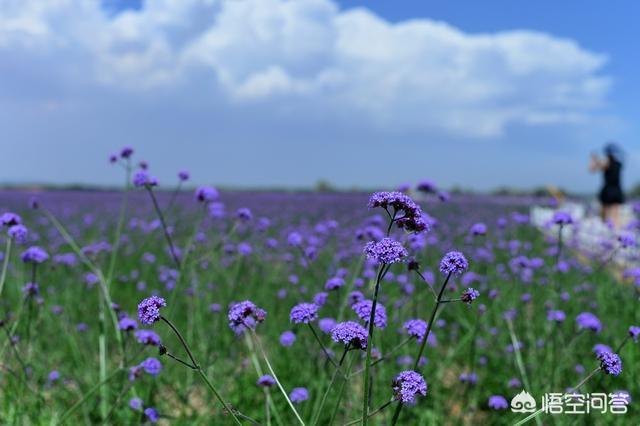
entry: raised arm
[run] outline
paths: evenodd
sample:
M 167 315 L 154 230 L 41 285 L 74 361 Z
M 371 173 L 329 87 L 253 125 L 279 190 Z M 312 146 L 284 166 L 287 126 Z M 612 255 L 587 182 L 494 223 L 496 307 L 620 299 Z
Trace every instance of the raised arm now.
M 589 172 L 593 173 L 604 170 L 608 167 L 608 161 L 605 159 L 601 159 L 594 153 L 592 153 L 589 168 Z

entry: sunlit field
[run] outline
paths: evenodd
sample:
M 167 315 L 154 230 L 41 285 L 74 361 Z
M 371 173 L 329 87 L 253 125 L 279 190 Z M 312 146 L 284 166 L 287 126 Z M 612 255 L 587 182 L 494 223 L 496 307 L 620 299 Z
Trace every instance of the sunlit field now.
M 636 244 L 629 235 L 612 242 L 593 258 L 577 251 L 570 240 L 556 237 L 578 223 L 558 212 L 546 236 L 529 222 L 531 205 L 549 205 L 549 199 L 450 195 L 423 181 L 400 189 L 404 192 L 351 193 L 228 192 L 209 187 L 191 188 L 188 173 L 176 174 L 175 182 L 157 182 L 127 149 L 107 163 L 94 165 L 122 175 L 122 191 L 7 191 L 0 193 L 1 234 L 0 319 L 0 423 L 17 425 L 138 424 L 207 425 L 219 424 L 304 425 L 392 424 L 413 425 L 505 425 L 525 421 L 537 425 L 638 424 L 637 400 L 640 390 L 637 363 L 639 356 L 638 269 L 625 270 L 608 263 L 609 253 Z M 608 407 L 585 415 L 566 414 L 571 403 L 580 400 L 568 394 L 606 394 Z M 564 414 L 541 412 L 543 395 L 554 393 L 564 400 Z M 511 399 L 524 390 L 533 396 L 537 408 L 514 413 Z

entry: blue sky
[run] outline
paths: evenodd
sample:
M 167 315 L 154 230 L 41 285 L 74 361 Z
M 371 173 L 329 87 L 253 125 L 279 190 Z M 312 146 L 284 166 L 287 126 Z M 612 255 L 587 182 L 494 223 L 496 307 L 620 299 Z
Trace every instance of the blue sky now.
M 321 178 L 342 187 L 386 187 L 430 177 L 444 187 L 456 185 L 483 190 L 507 184 L 521 188 L 551 184 L 594 194 L 600 179 L 585 172 L 589 154 L 610 139 L 619 140 L 627 152 L 626 184 L 640 183 L 640 151 L 637 101 L 640 97 L 639 62 L 633 44 L 640 34 L 633 20 L 640 12 L 637 2 L 519 1 L 393 1 L 167 0 L 152 2 L 109 0 L 100 5 L 93 1 L 0 0 L 0 126 L 3 130 L 0 182 L 119 183 L 120 173 L 105 162 L 108 155 L 126 144 L 135 147 L 137 158 L 147 160 L 162 183 L 173 186 L 177 170 L 190 170 L 195 183 L 238 186 L 311 186 Z

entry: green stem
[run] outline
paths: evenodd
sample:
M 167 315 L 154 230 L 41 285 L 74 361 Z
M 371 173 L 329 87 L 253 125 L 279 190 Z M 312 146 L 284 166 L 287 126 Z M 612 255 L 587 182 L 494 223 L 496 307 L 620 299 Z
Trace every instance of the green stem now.
M 378 273 L 375 286 L 374 293 L 368 327 L 367 347 L 365 364 L 364 379 L 364 392 L 363 396 L 362 419 L 363 426 L 367 425 L 368 419 L 367 415 L 368 411 L 370 394 L 370 380 L 369 373 L 371 365 L 371 352 L 373 344 L 372 339 L 375 319 L 375 315 L 380 284 L 383 277 L 388 269 L 388 265 L 382 264 Z
M 3 290 L 5 282 L 8 265 L 11 252 L 12 244 L 12 238 L 7 237 L 4 254 L 2 269 L 0 273 L 0 297 L 1 297 Z
M 348 382 L 347 380 L 343 380 L 337 395 L 337 400 L 335 403 L 334 408 L 330 420 L 328 424 L 333 425 L 339 409 L 342 398 Z M 351 359 L 348 364 L 347 369 L 347 376 L 350 373 L 355 357 L 351 357 Z
M 123 372 L 124 370 L 119 368 L 110 375 L 101 381 L 96 384 L 88 391 L 75 403 L 63 414 L 61 418 L 56 424 L 59 425 L 63 424 L 68 417 L 70 416 L 91 396 L 103 385 L 115 377 L 119 373 Z
M 339 372 L 339 368 L 342 364 L 349 349 L 350 345 L 346 345 L 343 353 L 339 362 L 339 366 L 336 367 L 333 374 L 329 384 L 322 397 L 320 405 L 317 411 L 311 424 L 314 426 L 316 425 L 318 421 L 324 407 L 327 398 L 337 377 Z
M 181 264 L 177 256 L 173 242 L 171 237 L 168 231 L 168 228 L 163 214 L 160 208 L 154 193 L 150 186 L 146 186 L 148 192 L 151 198 L 155 211 L 158 216 L 162 226 L 164 235 L 169 247 L 170 252 L 176 268 L 180 271 Z
M 168 320 L 165 317 L 161 316 L 161 320 L 165 322 L 172 330 L 177 336 L 188 355 L 195 369 L 209 388 L 211 390 L 227 412 L 232 415 L 233 418 L 236 423 L 241 425 L 242 424 L 236 414 L 228 405 L 221 396 L 217 390 L 209 380 L 200 366 L 193 355 L 189 346 L 181 334 L 173 324 Z
M 275 372 L 272 367 L 255 331 L 251 328 L 247 327 L 250 331 L 255 342 L 255 344 L 258 348 L 266 364 L 269 371 L 275 380 L 277 385 L 298 421 L 302 426 L 306 426 L 295 407 L 291 401 L 287 393 L 283 387 Z
M 450 279 L 452 275 L 451 271 L 447 276 L 442 286 L 441 287 L 436 300 L 436 304 L 433 309 L 428 323 L 424 338 L 422 342 L 417 356 L 414 362 L 413 370 L 417 370 L 421 358 L 426 346 L 427 341 L 431 331 L 433 324 L 445 290 Z M 392 419 L 392 426 L 396 424 L 403 407 L 403 403 L 399 403 L 397 406 Z
M 322 349 L 325 355 L 334 367 L 339 371 L 340 367 L 335 361 L 326 348 L 319 337 L 316 331 L 313 327 L 311 323 L 307 323 L 312 332 L 317 342 L 318 342 Z

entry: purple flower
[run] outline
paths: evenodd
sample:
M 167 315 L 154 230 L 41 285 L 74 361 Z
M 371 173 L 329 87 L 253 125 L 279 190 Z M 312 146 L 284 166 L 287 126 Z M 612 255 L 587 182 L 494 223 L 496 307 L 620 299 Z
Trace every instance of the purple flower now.
M 122 330 L 126 331 L 130 331 L 136 329 L 138 325 L 136 321 L 134 319 L 124 316 L 126 317 L 122 317 L 119 321 L 119 328 Z
M 330 291 L 338 289 L 344 286 L 345 282 L 343 278 L 337 277 L 332 277 L 326 281 L 325 286 L 324 285 L 325 290 Z
M 565 314 L 562 310 L 549 310 L 547 313 L 547 320 L 549 321 L 562 322 L 566 319 L 566 315 Z
M 630 326 L 628 332 L 630 337 L 636 342 L 638 341 L 638 337 L 640 336 L 640 327 L 636 326 Z
M 319 309 L 318 305 L 310 303 L 302 303 L 295 306 L 291 309 L 290 316 L 290 321 L 296 324 L 302 323 L 307 324 L 317 319 L 317 314 Z
M 23 286 L 22 291 L 25 297 L 34 297 L 38 295 L 39 293 L 39 287 L 37 283 L 33 283 L 29 282 L 30 283 L 27 283 Z
M 247 300 L 231 305 L 228 313 L 229 327 L 237 333 L 242 333 L 246 327 L 254 328 L 256 324 L 264 321 L 266 314 L 264 310 L 258 307 L 253 302 Z
M 464 291 L 463 292 L 460 298 L 462 302 L 463 302 L 470 305 L 473 301 L 479 297 L 480 295 L 479 291 L 476 290 L 470 287 Z
M 567 225 L 572 224 L 574 223 L 573 219 L 569 213 L 561 211 L 556 211 L 558 212 L 555 212 L 552 218 L 552 223 L 559 225 Z
M 522 385 L 521 381 L 517 378 L 513 377 L 515 378 L 511 378 L 508 382 L 508 387 L 511 388 L 520 388 Z
M 623 248 L 634 247 L 637 245 L 636 239 L 634 235 L 630 233 L 625 233 L 618 236 L 618 240 L 620 244 Z
M 510 406 L 509 405 L 507 401 L 503 396 L 499 395 L 493 395 L 489 397 L 488 405 L 489 407 L 495 410 L 501 410 L 506 409 Z
M 123 158 L 130 158 L 134 151 L 133 150 L 131 147 L 125 147 L 121 149 L 120 156 Z
M 145 415 L 151 423 L 156 423 L 159 419 L 159 415 L 158 411 L 154 408 L 153 407 L 149 407 L 144 410 Z
M 297 387 L 292 390 L 289 396 L 291 402 L 295 403 L 299 403 L 305 401 L 309 398 L 309 394 L 307 389 L 303 387 Z
M 0 216 L 0 224 L 6 227 L 9 227 L 21 224 L 22 220 L 20 216 L 14 213 L 10 212 L 6 212 L 1 215 Z
M 253 216 L 251 210 L 247 208 L 241 208 L 237 210 L 236 215 L 236 216 L 240 221 L 247 222 L 251 220 Z
M 440 263 L 440 270 L 443 275 L 451 274 L 456 275 L 462 274 L 469 267 L 468 262 L 464 255 L 460 252 L 456 251 L 451 251 L 445 255 L 442 259 Z
M 252 246 L 248 243 L 246 242 L 242 242 L 238 244 L 237 249 L 238 249 L 238 253 L 243 256 L 249 256 L 253 251 Z
M 366 254 L 367 258 L 379 264 L 390 264 L 400 262 L 408 255 L 407 250 L 403 247 L 401 243 L 390 238 L 384 238 L 378 242 L 372 241 L 367 243 L 364 249 L 364 253 Z
M 143 402 L 141 398 L 133 397 L 135 398 L 130 399 L 129 403 L 129 407 L 135 411 L 141 411 L 143 406 Z
M 196 201 L 205 203 L 204 202 L 208 203 L 214 201 L 216 201 L 219 197 L 219 193 L 215 188 L 208 186 L 201 186 L 196 189 L 195 193 Z
M 427 396 L 427 385 L 423 376 L 416 372 L 411 370 L 401 372 L 393 381 L 392 386 L 394 398 L 402 403 L 415 403 L 417 395 Z
M 356 290 L 356 291 L 351 292 L 348 297 L 349 304 L 352 305 L 356 303 L 365 299 L 365 298 L 362 292 Z
M 52 370 L 48 375 L 48 379 L 49 383 L 53 383 L 59 380 L 60 378 L 60 373 L 56 370 Z
M 145 299 L 139 303 L 138 308 L 138 317 L 141 323 L 146 325 L 150 325 L 156 322 L 160 319 L 160 308 L 166 306 L 166 302 L 163 298 L 156 296 L 152 296 Z
M 370 300 L 364 300 L 353 305 L 352 308 L 357 315 L 366 323 L 368 323 L 370 318 L 372 307 L 373 302 Z M 385 308 L 379 302 L 376 307 L 374 318 L 374 325 L 379 328 L 385 328 L 387 324 L 387 317 Z
M 296 339 L 296 335 L 291 331 L 284 331 L 280 336 L 280 344 L 285 347 L 289 347 L 292 346 Z
M 34 263 L 39 264 L 44 262 L 48 260 L 49 256 L 46 251 L 41 248 L 37 246 L 32 246 L 25 250 L 21 255 L 21 260 L 25 263 Z
M 603 371 L 607 374 L 617 376 L 622 372 L 622 362 L 619 356 L 612 352 L 602 352 L 597 356 L 600 361 L 600 366 Z
M 313 298 L 313 302 L 320 307 L 323 306 L 326 302 L 328 298 L 328 293 L 324 292 L 320 292 L 316 294 L 315 294 Z
M 259 378 L 256 384 L 259 386 L 264 387 L 270 387 L 276 384 L 275 380 L 272 376 L 267 374 L 268 375 L 264 375 Z
M 26 242 L 28 231 L 26 227 L 20 224 L 18 224 L 10 227 L 7 232 L 7 235 L 18 243 L 22 243 Z
M 599 357 L 601 354 L 606 353 L 613 353 L 612 349 L 608 346 L 603 344 L 596 344 L 592 349 L 593 352 Z
M 158 185 L 158 180 L 154 177 L 144 170 L 138 170 L 133 177 L 133 183 L 135 187 L 150 187 Z
M 483 223 L 475 223 L 470 229 L 470 234 L 473 236 L 483 236 L 487 234 L 487 226 Z
M 181 171 L 178 173 L 178 177 L 180 181 L 187 181 L 190 177 L 190 175 L 188 171 Z
M 429 180 L 421 180 L 417 185 L 416 189 L 423 192 L 430 193 L 435 193 L 437 189 L 436 185 L 433 181 Z
M 405 322 L 403 326 L 409 336 L 415 337 L 419 341 L 423 341 L 427 328 L 427 322 L 420 319 L 412 319 Z
M 576 322 L 579 329 L 588 329 L 598 333 L 602 330 L 602 325 L 600 321 L 594 314 L 587 312 L 583 312 L 576 316 Z
M 477 382 L 477 374 L 474 372 L 470 372 L 468 373 L 462 373 L 459 377 L 460 382 L 462 383 L 466 383 L 471 385 L 475 385 Z
M 160 372 L 162 368 L 160 361 L 155 358 L 150 357 L 143 361 L 140 365 L 146 372 L 152 376 L 157 376 Z
M 337 324 L 335 319 L 331 318 L 323 318 L 319 320 L 318 325 L 321 331 L 325 333 L 330 333 L 335 326 Z
M 331 331 L 332 339 L 337 343 L 342 343 L 360 349 L 366 349 L 368 336 L 367 330 L 359 324 L 353 321 L 347 321 L 336 324 Z
M 138 342 L 144 345 L 155 346 L 159 346 L 161 342 L 160 336 L 152 330 L 141 329 L 135 331 L 134 334 L 135 337 Z
M 301 245 L 303 241 L 303 238 L 301 234 L 297 232 L 290 232 L 287 238 L 287 241 L 290 246 L 297 247 Z
M 374 208 L 379 207 L 383 208 L 389 212 L 389 208 L 393 208 L 393 215 L 397 217 L 397 213 L 403 212 L 403 215 L 394 220 L 398 228 L 403 228 L 410 232 L 418 233 L 429 230 L 429 224 L 424 220 L 421 208 L 407 195 L 397 191 L 395 192 L 378 192 L 373 194 L 369 199 L 368 208 Z

